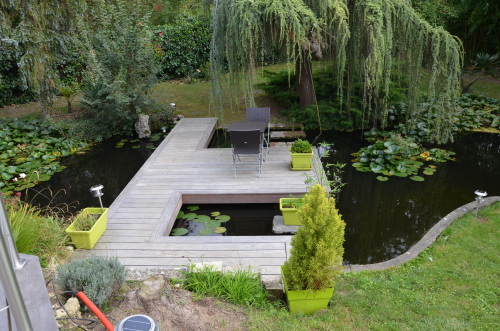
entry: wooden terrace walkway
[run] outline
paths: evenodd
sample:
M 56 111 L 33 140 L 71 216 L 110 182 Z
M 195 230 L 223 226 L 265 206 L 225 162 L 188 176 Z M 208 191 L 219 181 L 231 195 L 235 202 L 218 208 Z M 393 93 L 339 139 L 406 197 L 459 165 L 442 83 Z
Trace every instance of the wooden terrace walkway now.
M 107 230 L 93 249 L 87 253 L 105 256 L 116 256 L 129 270 L 129 278 L 134 278 L 133 271 L 141 273 L 152 271 L 178 268 L 193 263 L 222 261 L 223 267 L 251 267 L 262 274 L 263 279 L 279 277 L 280 267 L 287 258 L 290 236 L 230 236 L 174 237 L 168 235 L 182 204 L 233 203 L 278 203 L 279 198 L 287 197 L 291 194 L 298 196 L 306 192 L 305 177 L 303 171 L 290 171 L 289 164 L 291 160 L 288 147 L 284 145 L 271 147 L 259 179 L 257 171 L 239 171 L 235 179 L 232 167 L 232 154 L 230 148 L 206 148 L 216 129 L 217 118 L 183 118 L 173 129 L 121 193 L 110 207 Z M 316 157 L 316 168 L 319 161 Z

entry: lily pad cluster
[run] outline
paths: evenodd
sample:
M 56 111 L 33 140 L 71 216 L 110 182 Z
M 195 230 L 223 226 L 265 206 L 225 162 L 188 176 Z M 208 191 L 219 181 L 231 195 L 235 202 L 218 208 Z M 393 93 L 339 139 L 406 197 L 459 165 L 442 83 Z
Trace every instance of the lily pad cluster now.
M 61 128 L 58 130 L 52 128 L 53 124 L 50 121 L 31 118 L 24 119 L 0 119 L 0 190 L 7 194 L 11 194 L 15 191 L 20 191 L 33 186 L 38 182 L 48 180 L 55 173 L 62 170 L 64 168 L 58 161 L 61 157 L 70 155 L 86 149 L 91 145 L 85 142 L 73 140 L 63 137 L 60 132 Z
M 133 149 L 140 149 L 142 146 L 138 143 L 142 140 L 138 139 L 122 139 L 116 143 L 115 148 L 122 148 L 126 146 L 128 144 L 132 144 L 131 147 Z M 150 142 L 155 142 L 161 139 L 162 138 L 162 134 L 160 133 L 156 133 L 151 135 L 151 137 L 147 140 Z M 144 148 L 155 150 L 153 149 L 156 149 L 156 146 L 152 145 L 148 145 Z
M 434 174 L 437 168 L 436 164 L 451 160 L 455 160 L 451 157 L 456 153 L 444 149 L 434 148 L 427 150 L 415 143 L 412 138 L 404 138 L 399 135 L 392 134 L 388 139 L 382 140 L 378 140 L 373 144 L 361 149 L 356 153 L 351 154 L 355 157 L 353 165 L 358 171 L 380 174 L 377 178 L 380 182 L 388 180 L 390 176 L 407 177 L 415 181 L 423 181 L 425 178 L 418 174 L 429 176 Z
M 230 220 L 230 216 L 226 215 L 222 215 L 217 211 L 210 213 L 210 216 L 206 215 L 199 215 L 193 212 L 194 211 L 199 209 L 199 206 L 189 206 L 188 210 L 192 212 L 187 213 L 180 211 L 177 217 L 178 220 L 183 220 L 188 221 L 190 225 L 189 227 L 194 229 L 194 236 L 206 236 L 216 234 L 221 234 L 226 232 L 226 228 L 220 225 Z M 189 233 L 188 229 L 184 227 L 180 227 L 178 228 L 174 228 L 171 232 L 171 236 L 181 236 L 185 235 Z

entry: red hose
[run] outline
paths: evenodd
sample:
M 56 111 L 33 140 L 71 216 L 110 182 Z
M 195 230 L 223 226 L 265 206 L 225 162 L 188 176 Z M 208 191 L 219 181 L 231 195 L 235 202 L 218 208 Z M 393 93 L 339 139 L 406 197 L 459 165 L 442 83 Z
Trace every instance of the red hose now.
M 106 317 L 84 293 L 80 291 L 80 292 L 77 293 L 77 297 L 94 313 L 106 328 L 109 331 L 114 331 L 114 327 L 111 323 Z

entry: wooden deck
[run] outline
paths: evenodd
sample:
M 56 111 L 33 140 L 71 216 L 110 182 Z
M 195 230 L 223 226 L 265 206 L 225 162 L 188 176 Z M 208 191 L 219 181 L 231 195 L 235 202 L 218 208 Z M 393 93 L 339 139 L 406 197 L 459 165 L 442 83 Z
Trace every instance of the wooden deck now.
M 130 270 L 143 270 L 174 269 L 193 263 L 220 261 L 224 267 L 251 267 L 265 278 L 279 276 L 279 268 L 287 258 L 290 236 L 233 236 L 177 237 L 168 236 L 179 210 L 183 204 L 232 203 L 278 203 L 280 197 L 287 197 L 291 194 L 298 196 L 306 192 L 304 171 L 290 171 L 290 157 L 288 147 L 283 145 L 271 147 L 260 178 L 257 171 L 238 172 L 235 179 L 232 167 L 232 154 L 230 148 L 212 149 L 205 148 L 216 130 L 217 118 L 201 118 L 197 119 L 182 119 L 158 147 L 110 207 L 107 229 L 94 249 L 88 253 L 104 256 L 116 256 Z M 315 165 L 318 169 L 319 159 Z

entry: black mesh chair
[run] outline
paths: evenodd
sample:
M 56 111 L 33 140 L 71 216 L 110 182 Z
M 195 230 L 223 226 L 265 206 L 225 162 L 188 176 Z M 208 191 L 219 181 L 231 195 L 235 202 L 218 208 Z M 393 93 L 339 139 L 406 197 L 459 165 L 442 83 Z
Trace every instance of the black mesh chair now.
M 260 130 L 230 130 L 230 138 L 232 147 L 234 175 L 236 179 L 236 170 L 258 170 L 260 175 L 262 171 L 262 163 L 263 155 L 262 151 L 261 134 Z
M 266 145 L 266 155 L 269 151 L 270 137 L 270 107 L 264 107 L 262 108 L 246 108 L 246 121 L 252 121 L 267 122 L 267 133 L 264 134 L 264 142 Z

